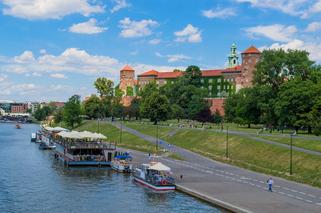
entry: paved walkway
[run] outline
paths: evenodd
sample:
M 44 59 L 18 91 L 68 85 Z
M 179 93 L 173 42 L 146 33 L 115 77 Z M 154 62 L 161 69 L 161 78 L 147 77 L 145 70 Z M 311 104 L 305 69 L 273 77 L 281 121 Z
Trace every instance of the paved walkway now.
M 166 158 L 159 159 L 172 168 L 180 185 L 194 191 L 230 204 L 252 212 L 268 213 L 273 212 L 297 213 L 308 212 L 321 213 L 321 190 L 310 186 L 293 182 L 275 177 L 273 178 L 275 182 L 273 192 L 267 191 L 266 181 L 268 176 L 226 164 L 215 161 L 176 146 L 172 145 L 170 151 L 181 155 L 186 161 L 175 160 Z M 123 126 L 123 130 L 135 135 L 155 144 L 155 138 L 141 133 L 133 129 Z M 143 154 L 139 152 L 134 151 L 135 155 L 145 155 L 146 162 L 148 159 L 147 154 Z M 178 179 L 180 174 L 183 174 L 183 180 Z M 119 128 L 118 124 L 114 123 L 113 125 Z

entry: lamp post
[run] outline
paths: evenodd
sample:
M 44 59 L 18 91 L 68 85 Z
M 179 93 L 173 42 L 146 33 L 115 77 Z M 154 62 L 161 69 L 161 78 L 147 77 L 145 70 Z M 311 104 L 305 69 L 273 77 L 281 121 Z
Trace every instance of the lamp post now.
M 293 135 L 291 132 L 290 137 L 290 175 L 292 175 L 292 163 L 293 165 L 292 161 L 293 155 L 292 157 L 293 153 L 293 149 L 292 151 L 293 147 Z
M 156 120 L 156 153 L 158 149 L 158 124 Z
M 229 158 L 229 154 L 228 143 L 228 138 L 229 140 L 228 135 L 228 124 L 226 127 L 226 158 Z

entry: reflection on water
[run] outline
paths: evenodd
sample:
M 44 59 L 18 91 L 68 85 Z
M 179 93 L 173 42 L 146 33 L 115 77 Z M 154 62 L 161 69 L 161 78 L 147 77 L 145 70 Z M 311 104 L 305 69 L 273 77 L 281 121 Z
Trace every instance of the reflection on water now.
M 10 124 L 0 124 L 0 207 L 0 212 L 114 212 L 220 212 L 219 210 L 187 195 L 176 192 L 164 193 L 156 193 L 152 191 L 134 183 L 129 175 L 118 174 L 107 168 L 66 168 L 59 162 L 55 160 L 50 151 L 42 151 L 38 149 L 38 144 L 30 143 L 30 133 L 36 131 L 37 125 L 23 125 L 22 129 L 15 129 L 14 125 Z

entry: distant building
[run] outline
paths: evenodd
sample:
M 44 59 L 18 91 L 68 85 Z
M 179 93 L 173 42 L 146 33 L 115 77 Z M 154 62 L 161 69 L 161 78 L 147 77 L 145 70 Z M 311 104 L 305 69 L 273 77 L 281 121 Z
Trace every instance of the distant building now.
M 0 116 L 5 115 L 6 114 L 5 109 L 4 111 L 1 107 L 0 110 Z
M 28 108 L 28 104 L 24 103 L 13 103 L 12 105 L 11 103 L 11 108 L 10 112 L 13 113 L 27 113 Z
M 224 109 L 223 107 L 225 98 L 237 92 L 239 89 L 252 86 L 256 63 L 257 63 L 260 57 L 261 53 L 256 47 L 252 46 L 241 53 L 242 63 L 240 64 L 238 59 L 237 48 L 235 44 L 233 44 L 230 49 L 230 53 L 228 57 L 228 67 L 221 69 L 202 70 L 201 87 L 207 93 L 206 98 L 210 104 L 211 112 L 219 111 L 221 115 L 224 115 Z M 119 88 L 124 92 L 123 103 L 126 107 L 129 105 L 135 94 L 131 96 L 127 94 L 130 87 L 136 92 L 138 88 L 142 88 L 149 83 L 154 82 L 160 86 L 167 84 L 175 84 L 176 80 L 185 73 L 180 71 L 163 72 L 152 70 L 142 73 L 137 76 L 137 83 L 135 80 L 135 71 L 127 65 L 120 72 L 120 83 Z
M 40 108 L 40 103 L 36 102 L 28 102 L 28 111 L 29 109 L 31 113 L 34 114 L 36 110 Z

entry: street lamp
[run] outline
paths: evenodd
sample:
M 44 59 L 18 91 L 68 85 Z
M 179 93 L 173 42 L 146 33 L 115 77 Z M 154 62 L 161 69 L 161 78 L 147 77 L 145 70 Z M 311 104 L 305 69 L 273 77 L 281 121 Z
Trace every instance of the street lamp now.
M 228 143 L 228 138 L 229 140 L 228 135 L 228 124 L 226 127 L 226 158 L 229 158 L 229 154 Z
M 158 149 L 158 124 L 156 120 L 156 153 Z
M 293 162 L 293 137 L 294 133 L 291 133 L 290 136 L 290 175 L 292 175 L 293 171 L 292 170 L 293 164 L 292 160 Z

